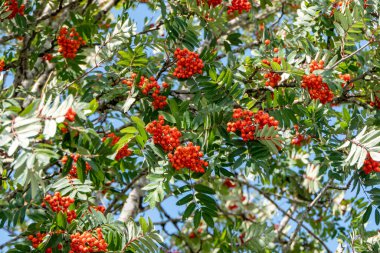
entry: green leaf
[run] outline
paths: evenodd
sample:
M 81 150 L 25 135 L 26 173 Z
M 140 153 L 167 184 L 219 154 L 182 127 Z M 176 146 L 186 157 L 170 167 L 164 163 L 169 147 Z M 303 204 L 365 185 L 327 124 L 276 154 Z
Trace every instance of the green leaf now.
M 209 187 L 201 184 L 198 184 L 194 186 L 194 189 L 198 192 L 209 194 L 215 194 L 215 191 Z
M 168 113 L 161 111 L 160 114 L 161 115 L 163 116 L 165 120 L 171 123 L 175 124 L 176 122 L 176 121 L 175 117 Z
M 149 227 L 144 218 L 142 217 L 140 217 L 139 222 L 140 225 L 144 233 L 147 233 L 149 230 L 148 231 Z
M 85 161 L 81 158 L 79 158 L 76 165 L 77 168 L 76 169 L 77 174 L 78 178 L 80 181 L 80 182 L 84 183 L 86 176 L 86 165 Z
M 192 202 L 192 203 L 189 204 L 185 210 L 183 215 L 182 218 L 184 220 L 186 220 L 193 212 L 196 206 L 196 204 Z
M 372 205 L 369 205 L 366 210 L 363 216 L 362 221 L 363 224 L 367 222 L 368 221 L 370 216 L 372 212 Z
M 64 212 L 59 212 L 56 216 L 56 220 L 57 226 L 61 229 L 65 229 L 67 225 L 67 220 L 64 214 L 62 213 Z
M 207 213 L 203 212 L 202 215 L 203 218 L 208 226 L 212 228 L 214 227 L 214 222 L 212 217 Z
M 201 212 L 198 210 L 196 210 L 194 216 L 193 223 L 195 228 L 198 228 L 201 220 Z
M 183 205 L 189 202 L 193 199 L 193 195 L 191 194 L 189 194 L 187 195 L 181 199 L 176 202 L 176 205 L 179 206 Z

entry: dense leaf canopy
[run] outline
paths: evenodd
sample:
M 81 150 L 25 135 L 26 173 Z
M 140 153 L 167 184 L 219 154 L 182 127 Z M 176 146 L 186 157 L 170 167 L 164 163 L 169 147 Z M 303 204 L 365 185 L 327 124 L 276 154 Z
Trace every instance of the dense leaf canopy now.
M 0 0 L 0 181 L 0 251 L 12 253 L 27 252 L 334 252 L 379 252 L 380 194 L 380 0 L 196 0 L 124 0 Z

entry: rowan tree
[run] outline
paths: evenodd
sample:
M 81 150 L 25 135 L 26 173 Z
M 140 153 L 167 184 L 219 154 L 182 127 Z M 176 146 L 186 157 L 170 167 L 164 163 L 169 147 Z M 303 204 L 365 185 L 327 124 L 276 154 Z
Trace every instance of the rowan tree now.
M 9 240 L 0 245 L 0 251 L 12 253 L 23 252 L 270 252 L 333 252 L 338 246 L 338 252 L 379 252 L 380 194 L 380 4 L 379 0 L 196 0 L 42 0 L 0 0 L 0 72 L 0 238 L 6 235 Z

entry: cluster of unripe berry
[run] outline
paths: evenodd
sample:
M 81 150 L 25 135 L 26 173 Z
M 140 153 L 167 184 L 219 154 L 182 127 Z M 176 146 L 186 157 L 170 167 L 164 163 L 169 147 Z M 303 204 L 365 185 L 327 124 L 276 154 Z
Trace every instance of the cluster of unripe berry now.
M 147 125 L 146 129 L 149 133 L 153 135 L 153 140 L 155 144 L 161 146 L 165 152 L 169 152 L 168 157 L 171 164 L 175 170 L 179 170 L 185 168 L 187 168 L 195 172 L 204 173 L 205 169 L 203 168 L 208 166 L 208 162 L 202 161 L 203 154 L 200 150 L 200 146 L 194 146 L 192 142 L 190 142 L 185 146 L 180 146 L 180 140 L 182 133 L 175 127 L 171 127 L 168 125 L 164 125 L 164 118 L 161 114 L 158 119 L 153 121 Z
M 77 168 L 76 164 L 81 155 L 78 154 L 72 154 L 69 156 L 73 159 L 73 163 L 71 168 L 69 172 L 69 174 L 71 177 L 72 178 L 78 178 L 77 172 Z M 62 157 L 61 161 L 64 166 L 66 164 L 68 160 L 68 155 L 67 157 L 66 155 Z M 92 169 L 89 163 L 87 162 L 85 163 L 86 169 L 86 173 L 87 173 Z
M 52 195 L 48 194 L 44 199 L 49 205 L 52 211 L 57 213 L 61 212 L 67 215 L 67 222 L 69 223 L 77 217 L 76 212 L 75 210 L 69 210 L 70 205 L 74 203 L 74 199 L 73 199 L 69 197 L 62 197 L 60 193 L 55 191 L 54 195 Z M 46 208 L 46 204 L 44 201 L 41 206 Z
M 311 99 L 319 99 L 322 104 L 325 104 L 332 101 L 334 96 L 332 91 L 330 89 L 327 84 L 323 82 L 322 77 L 314 74 L 312 73 L 316 70 L 320 70 L 324 68 L 324 61 L 322 61 L 322 60 L 318 62 L 314 60 L 313 60 L 310 65 L 310 72 L 311 74 L 303 76 L 303 80 L 301 86 L 303 88 L 307 89 L 310 95 Z
M 200 150 L 200 146 L 194 146 L 192 142 L 188 142 L 187 146 L 180 146 L 175 149 L 174 153 L 169 153 L 168 156 L 169 160 L 171 163 L 174 169 L 179 170 L 183 168 L 188 168 L 193 171 L 196 172 L 200 173 L 204 173 L 205 171 L 204 167 L 208 167 L 208 162 L 202 160 L 203 154 Z
M 74 109 L 70 107 L 66 113 L 65 116 L 66 119 L 71 122 L 75 121 L 76 112 L 73 110 Z
M 176 59 L 177 64 L 173 74 L 176 77 L 182 79 L 186 79 L 196 74 L 202 74 L 204 65 L 203 66 L 203 61 L 200 59 L 198 54 L 190 51 L 186 48 L 182 50 L 178 48 L 174 51 L 174 56 Z
M 105 240 L 104 239 L 101 228 L 96 228 L 96 236 L 91 232 L 90 231 L 86 231 L 81 234 L 78 232 L 74 234 L 70 235 L 71 240 L 69 253 L 74 253 L 95 252 L 106 252 L 108 246 Z
M 7 0 L 4 2 L 4 6 L 7 7 L 6 12 L 11 12 L 7 18 L 10 19 L 14 18 L 17 14 L 24 16 L 25 5 L 23 4 L 22 3 L 19 7 L 18 0 Z
M 300 133 L 299 134 L 299 129 L 298 125 L 295 125 L 294 128 L 296 132 L 296 136 L 292 139 L 291 144 L 299 147 L 303 145 L 304 144 L 310 143 L 311 139 L 311 137 L 309 136 L 305 136 Z
M 75 28 L 71 28 L 69 32 L 68 27 L 62 27 L 60 30 L 59 35 L 57 38 L 57 42 L 59 46 L 58 52 L 62 54 L 64 58 L 73 59 L 76 57 L 78 49 L 79 49 L 81 45 L 85 45 L 86 44 L 82 37 L 77 33 Z
M 146 128 L 147 132 L 149 132 L 152 136 L 153 134 L 153 140 L 154 144 L 159 145 L 162 147 L 165 152 L 169 152 L 172 151 L 180 145 L 180 137 L 182 136 L 181 132 L 176 128 L 178 127 L 171 127 L 168 125 L 164 125 L 164 117 L 160 115 L 157 120 L 155 120 L 148 124 Z
M 232 0 L 230 7 L 229 5 L 228 8 L 227 13 L 231 15 L 232 13 L 233 15 L 236 11 L 240 14 L 242 14 L 243 11 L 249 12 L 251 8 L 251 5 L 249 1 L 247 0 Z
M 243 141 L 255 140 L 255 132 L 257 128 L 262 129 L 266 125 L 275 127 L 277 129 L 279 122 L 267 113 L 263 111 L 259 111 L 255 114 L 251 111 L 238 108 L 233 110 L 233 121 L 227 123 L 227 132 L 240 132 Z
M 128 144 L 126 144 L 120 149 L 119 149 L 115 157 L 116 160 L 118 161 L 122 159 L 131 155 L 132 153 L 132 151 L 127 148 L 129 148 Z M 110 138 L 112 140 L 111 143 L 112 146 L 116 145 L 116 144 L 120 139 L 120 137 L 115 135 L 114 133 L 108 133 L 102 140 L 103 142 L 107 140 L 106 139 Z
M 370 155 L 368 154 L 363 166 L 362 169 L 365 173 L 366 174 L 368 174 L 372 172 L 380 172 L 380 163 L 372 159 Z
M 141 75 L 140 80 L 138 86 L 142 93 L 147 96 L 148 96 L 150 93 L 153 100 L 152 104 L 155 110 L 164 108 L 167 104 L 167 97 L 163 95 L 159 95 L 161 94 L 161 88 L 157 81 L 154 77 L 147 78 Z M 121 82 L 129 87 L 132 87 L 135 79 L 138 75 L 134 73 L 132 73 L 131 77 L 127 79 L 123 79 Z M 162 82 L 162 86 L 164 90 L 168 88 L 169 88 L 169 86 L 166 82 Z

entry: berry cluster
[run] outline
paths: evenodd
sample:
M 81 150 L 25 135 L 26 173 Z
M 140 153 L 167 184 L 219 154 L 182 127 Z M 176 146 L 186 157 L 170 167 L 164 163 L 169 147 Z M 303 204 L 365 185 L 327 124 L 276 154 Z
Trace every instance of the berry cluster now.
M 310 65 L 310 72 L 311 74 L 303 76 L 303 81 L 301 85 L 303 89 L 304 88 L 307 89 L 310 95 L 311 99 L 319 99 L 322 104 L 325 104 L 332 101 L 334 96 L 332 91 L 330 89 L 326 83 L 324 83 L 321 76 L 317 76 L 311 72 L 325 68 L 324 67 L 324 63 L 322 60 L 318 62 L 313 60 Z
M 90 208 L 89 206 L 89 210 L 91 213 L 91 209 L 93 209 L 102 213 L 105 213 L 106 209 L 104 206 L 98 205 L 100 206 L 93 206 Z
M 178 78 L 184 79 L 189 78 L 194 75 L 198 73 L 198 74 L 202 74 L 204 65 L 203 66 L 203 61 L 200 59 L 198 54 L 190 51 L 186 48 L 182 50 L 178 48 L 175 50 L 174 55 L 177 61 L 177 65 L 174 71 L 173 75 Z
M 375 101 L 371 101 L 370 104 L 370 106 L 378 108 L 380 108 L 380 98 L 379 97 L 375 97 Z
M 306 143 L 310 143 L 311 139 L 311 137 L 309 136 L 307 137 L 299 133 L 299 129 L 298 125 L 295 125 L 294 127 L 296 132 L 296 136 L 292 139 L 291 144 L 299 147 Z
M 106 242 L 103 237 L 102 230 L 101 228 L 97 228 L 96 231 L 96 236 L 94 236 L 91 232 L 87 231 L 81 234 L 78 232 L 74 234 L 70 235 L 71 241 L 70 245 L 71 249 L 70 249 L 69 253 L 73 253 L 94 252 L 103 252 L 107 251 L 108 246 Z
M 256 128 L 262 129 L 266 124 L 270 127 L 273 126 L 277 129 L 279 122 L 267 113 L 263 111 L 259 111 L 255 114 L 248 110 L 244 110 L 240 109 L 234 109 L 233 113 L 233 117 L 234 121 L 227 123 L 227 132 L 235 132 L 239 131 L 244 142 L 245 141 L 254 140 L 255 136 L 254 136 Z
M 362 169 L 365 173 L 366 174 L 368 174 L 372 172 L 380 172 L 380 163 L 372 159 L 370 155 L 368 154 L 363 166 Z
M 174 153 L 169 153 L 168 156 L 169 160 L 174 168 L 174 169 L 179 170 L 185 168 L 187 168 L 195 172 L 204 173 L 205 171 L 204 167 L 208 167 L 208 162 L 202 160 L 203 154 L 200 150 L 200 146 L 194 146 L 192 142 L 188 142 L 187 146 L 180 146 L 175 149 Z
M 199 227 L 198 229 L 193 231 L 189 233 L 189 238 L 192 239 L 193 239 L 201 235 L 203 232 L 204 231 L 203 228 Z M 199 224 L 202 225 L 202 223 Z
M 18 5 L 18 0 L 6 0 L 4 4 L 4 6 L 6 6 L 7 7 L 6 12 L 11 12 L 9 16 L 6 18 L 10 19 L 14 18 L 17 14 L 24 16 L 25 5 L 24 4 Z
M 74 199 L 73 199 L 69 197 L 62 197 L 60 193 L 59 192 L 55 192 L 53 196 L 49 194 L 43 199 L 49 204 L 52 211 L 57 213 L 62 212 L 67 215 L 67 222 L 69 223 L 76 218 L 76 211 L 74 210 L 68 210 L 70 205 L 74 203 Z M 46 203 L 42 203 L 42 207 L 46 207 Z
M 228 8 L 227 13 L 230 15 L 235 13 L 236 10 L 239 14 L 242 14 L 243 11 L 249 12 L 251 8 L 251 5 L 249 1 L 247 0 L 232 0 L 230 7 L 229 5 Z
M 0 72 L 4 70 L 5 66 L 5 61 L 4 60 L 0 60 Z
M 78 177 L 77 172 L 77 168 L 76 164 L 81 155 L 77 154 L 71 154 L 70 156 L 73 160 L 74 163 L 73 163 L 71 168 L 69 172 L 69 173 L 72 178 L 76 178 Z M 67 163 L 68 158 L 66 155 L 62 157 L 61 161 L 63 165 Z M 86 173 L 87 173 L 92 169 L 89 163 L 87 162 L 85 163 L 86 169 Z
M 228 178 L 226 179 L 225 180 L 223 184 L 224 185 L 229 188 L 235 188 L 236 187 L 236 183 L 235 183 Z
M 333 3 L 332 8 L 330 15 L 331 18 L 334 15 L 335 11 L 336 10 L 337 10 L 341 9 L 344 4 L 344 2 L 343 1 L 340 1 Z M 351 0 L 347 2 L 346 1 L 345 7 L 347 7 L 351 4 L 352 0 Z M 366 4 L 364 4 L 364 8 L 366 8 Z M 364 3 L 366 3 L 366 0 L 364 0 Z
M 37 248 L 42 241 L 43 241 L 45 236 L 46 236 L 46 233 L 41 233 L 39 232 L 35 235 L 37 236 L 29 235 L 28 237 L 28 241 L 29 239 L 32 243 L 33 248 Z
M 152 90 L 152 96 L 153 100 L 152 104 L 155 110 L 164 108 L 167 105 L 166 96 L 160 95 L 161 91 L 161 88 L 157 81 L 154 77 L 150 77 L 149 79 L 143 76 L 141 76 L 138 86 L 144 95 L 148 95 Z M 132 87 L 134 81 L 137 75 L 136 73 L 132 73 L 131 77 L 127 79 L 123 79 L 121 82 L 129 87 Z M 169 86 L 166 82 L 162 82 L 162 87 L 165 89 L 169 88 Z
M 339 74 L 339 78 L 345 82 L 346 83 L 342 83 L 341 86 L 344 87 L 345 87 L 348 82 L 350 82 L 351 78 L 350 74 Z M 353 85 L 353 83 L 351 83 L 350 87 L 354 86 Z
M 66 113 L 65 116 L 66 119 L 71 122 L 75 121 L 76 112 L 73 110 L 74 109 L 70 107 Z
M 277 128 L 279 123 L 278 121 L 274 119 L 275 118 L 269 115 L 270 114 L 263 112 L 265 111 L 259 110 L 254 116 L 254 120 L 257 125 L 258 125 L 259 129 L 265 128 L 263 127 L 266 125 L 270 126 L 268 127 L 274 126 L 276 130 Z
M 350 74 L 339 74 L 339 78 L 346 82 L 348 82 L 352 79 L 351 78 Z
M 160 115 L 157 122 L 157 120 L 155 120 L 147 125 L 146 129 L 149 133 L 153 135 L 153 140 L 154 144 L 159 145 L 162 147 L 165 152 L 169 152 L 172 151 L 180 145 L 180 137 L 182 136 L 181 132 L 176 128 L 178 127 L 171 127 L 168 125 L 164 125 L 164 117 Z
M 263 75 L 265 76 L 263 77 L 268 79 L 265 83 L 266 86 L 269 86 L 274 87 L 278 85 L 278 84 L 281 80 L 281 76 L 278 74 L 274 72 L 270 72 Z
M 222 0 L 208 0 L 208 2 L 209 6 L 213 6 L 214 7 L 222 3 Z
M 64 58 L 73 59 L 75 58 L 78 50 L 81 45 L 85 45 L 86 44 L 82 37 L 76 32 L 75 28 L 71 28 L 69 32 L 68 27 L 61 27 L 59 35 L 57 39 L 57 42 L 59 46 L 58 52 L 62 54 Z
M 124 79 L 122 80 L 122 84 L 124 84 L 128 86 L 128 87 L 132 87 L 135 79 L 137 76 L 137 74 L 136 73 L 132 73 L 130 78 L 126 79 Z
M 115 157 L 116 160 L 118 161 L 122 159 L 131 155 L 132 153 L 132 151 L 127 148 L 129 148 L 128 144 L 126 144 L 120 149 L 119 149 Z M 102 140 L 104 142 L 106 139 L 111 138 L 111 144 L 112 146 L 116 145 L 116 144 L 120 139 L 120 137 L 115 135 L 114 133 L 109 133 L 111 134 L 107 134 L 105 138 L 104 136 Z
M 368 0 L 364 0 L 364 9 L 365 9 L 369 6 L 367 2 L 368 2 Z
M 271 72 L 265 74 L 264 77 L 264 78 L 268 79 L 265 83 L 266 86 L 276 87 L 281 80 L 281 75 L 272 71 L 269 71 Z M 275 57 L 271 60 L 281 65 L 281 58 L 279 57 Z M 270 60 L 265 59 L 261 61 L 263 62 L 262 63 L 269 66 L 271 65 L 269 61 Z M 265 42 L 269 41 L 270 40 L 266 40 Z
M 232 211 L 238 208 L 238 205 L 236 204 L 230 204 L 229 206 L 228 204 L 228 209 Z
M 312 73 L 316 70 L 323 70 L 324 68 L 324 61 L 322 60 L 321 59 L 318 63 L 316 60 L 312 60 L 309 67 L 310 71 L 310 73 Z
M 222 0 L 207 0 L 207 4 L 210 6 L 215 7 L 222 3 Z M 199 5 L 204 2 L 206 1 L 204 0 L 197 0 L 197 4 Z
M 47 61 L 51 61 L 53 58 L 52 54 L 48 53 L 46 53 L 43 57 L 42 56 L 43 60 Z

